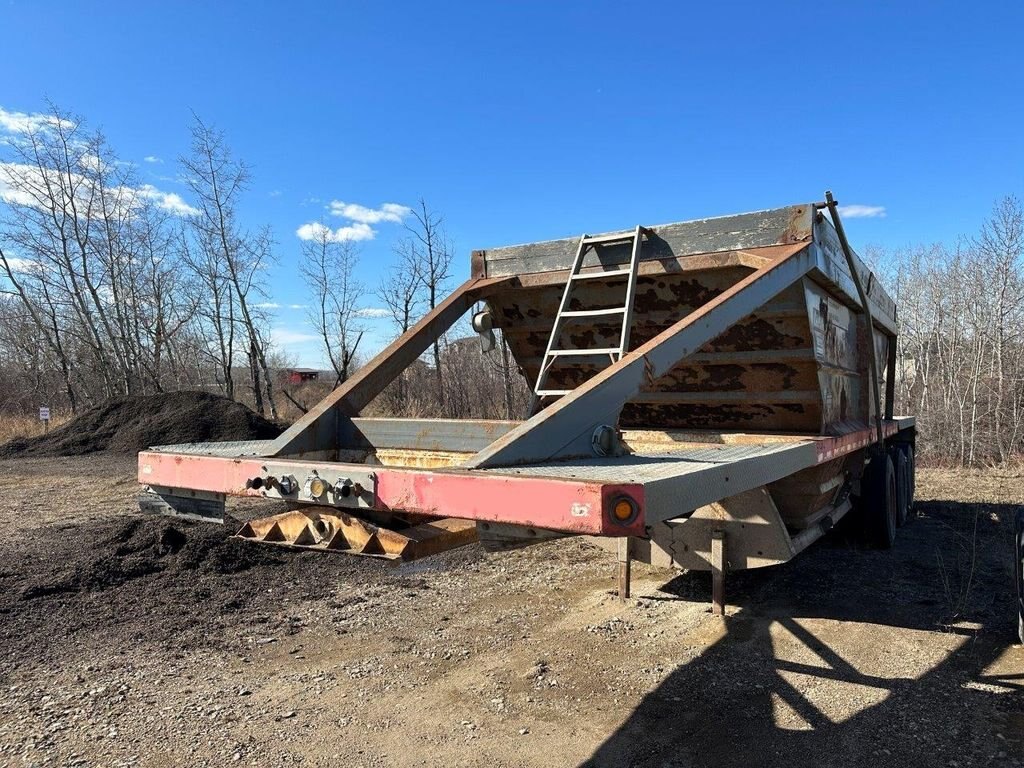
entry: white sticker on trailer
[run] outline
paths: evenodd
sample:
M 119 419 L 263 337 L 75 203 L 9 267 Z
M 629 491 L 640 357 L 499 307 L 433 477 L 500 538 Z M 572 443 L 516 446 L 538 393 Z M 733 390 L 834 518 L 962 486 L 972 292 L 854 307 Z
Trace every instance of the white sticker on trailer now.
M 577 502 L 572 504 L 570 511 L 571 516 L 580 517 L 589 516 L 590 506 L 591 505 Z

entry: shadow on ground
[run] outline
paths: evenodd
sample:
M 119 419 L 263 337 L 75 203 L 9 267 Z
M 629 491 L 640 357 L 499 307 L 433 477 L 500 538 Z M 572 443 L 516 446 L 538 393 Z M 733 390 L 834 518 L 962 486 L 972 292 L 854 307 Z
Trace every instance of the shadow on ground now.
M 1023 765 L 1024 756 L 1024 653 L 1014 646 L 1016 628 L 1012 560 L 1012 519 L 1016 506 L 919 502 L 915 518 L 902 531 L 892 552 L 858 551 L 842 529 L 783 567 L 730 575 L 727 598 L 738 610 L 721 624 L 721 635 L 691 661 L 673 670 L 582 766 L 673 768 L 687 766 L 914 766 Z M 707 574 L 687 572 L 665 587 L 663 598 L 705 602 L 711 598 Z

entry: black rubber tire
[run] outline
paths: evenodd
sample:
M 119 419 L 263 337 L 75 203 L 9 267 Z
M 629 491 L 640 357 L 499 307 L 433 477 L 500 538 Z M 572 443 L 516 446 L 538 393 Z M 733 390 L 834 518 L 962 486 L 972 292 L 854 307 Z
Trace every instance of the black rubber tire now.
M 1020 642 L 1024 644 L 1024 507 L 1020 507 L 1017 512 L 1015 518 L 1015 571 L 1017 592 L 1018 634 Z
M 890 457 L 893 462 L 896 473 L 897 500 L 896 513 L 896 526 L 903 526 L 907 521 L 911 503 L 909 459 L 902 445 L 896 445 L 890 452 Z
M 914 446 L 909 443 L 901 445 L 901 447 L 907 457 L 908 463 L 909 492 L 908 505 L 908 517 L 913 518 L 912 514 L 916 490 L 916 476 L 915 453 Z
M 891 456 L 887 452 L 877 454 L 868 464 L 861 482 L 861 491 L 860 506 L 865 540 L 868 546 L 880 549 L 890 549 L 895 542 L 897 508 L 898 502 L 896 480 L 896 472 Z

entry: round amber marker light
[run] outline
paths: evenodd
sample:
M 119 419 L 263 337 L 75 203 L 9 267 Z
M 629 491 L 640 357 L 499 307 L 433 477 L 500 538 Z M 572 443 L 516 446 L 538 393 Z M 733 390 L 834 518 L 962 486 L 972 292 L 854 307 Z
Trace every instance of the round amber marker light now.
M 628 520 L 634 513 L 634 506 L 629 500 L 621 499 L 613 506 L 613 513 L 616 518 L 622 521 Z
M 323 495 L 327 489 L 327 484 L 322 478 L 314 478 L 310 484 L 310 492 L 312 496 L 318 497 Z

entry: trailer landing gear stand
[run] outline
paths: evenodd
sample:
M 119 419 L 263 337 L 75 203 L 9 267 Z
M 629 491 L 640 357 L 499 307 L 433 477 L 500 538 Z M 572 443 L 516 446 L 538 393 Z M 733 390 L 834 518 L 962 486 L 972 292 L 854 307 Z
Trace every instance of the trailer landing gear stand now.
M 712 600 L 712 615 L 725 616 L 725 586 L 724 582 L 725 556 L 725 533 L 719 529 L 712 532 L 711 547 Z
M 617 561 L 618 589 L 618 594 L 620 599 L 624 600 L 630 598 L 631 562 L 631 539 L 627 537 L 618 538 Z

